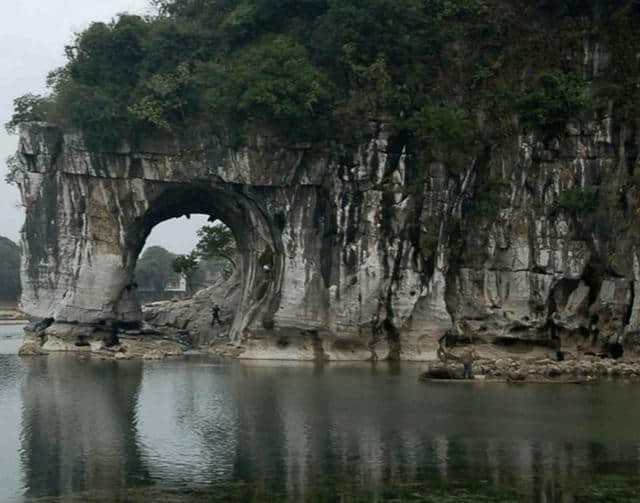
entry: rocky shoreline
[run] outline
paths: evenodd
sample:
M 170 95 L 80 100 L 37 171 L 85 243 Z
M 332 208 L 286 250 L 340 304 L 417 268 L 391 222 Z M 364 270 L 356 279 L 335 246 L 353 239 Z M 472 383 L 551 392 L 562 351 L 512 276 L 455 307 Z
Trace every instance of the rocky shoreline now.
M 195 347 L 189 337 L 177 332 L 167 335 L 153 329 L 134 330 L 116 334 L 99 329 L 88 335 L 84 332 L 69 338 L 72 327 L 53 325 L 44 330 L 36 331 L 27 329 L 19 355 L 24 356 L 41 356 L 54 352 L 83 353 L 97 358 L 119 360 L 141 359 L 146 360 L 159 360 L 196 353 L 219 358 L 232 359 L 241 358 L 246 347 L 223 338 L 208 347 Z M 511 382 L 537 382 L 541 380 L 562 382 L 573 381 L 590 382 L 608 378 L 618 378 L 630 380 L 640 380 L 640 363 L 631 358 L 612 359 L 595 356 L 584 356 L 574 359 L 559 361 L 544 357 L 518 358 L 511 357 L 479 358 L 473 365 L 473 373 L 477 380 L 505 380 Z M 448 374 L 450 379 L 461 379 L 464 366 L 455 362 L 444 366 L 439 360 L 424 361 L 425 369 L 422 377 L 440 379 Z M 320 360 L 330 365 L 330 360 Z
M 545 381 L 550 381 L 564 382 L 569 381 L 590 382 L 605 378 L 620 378 L 640 380 L 640 362 L 629 359 L 617 359 L 601 358 L 596 356 L 564 361 L 558 361 L 547 358 L 523 359 L 512 358 L 480 359 L 473 364 L 473 375 L 479 380 L 505 380 L 510 382 Z M 451 364 L 446 367 L 438 361 L 434 361 L 427 364 L 427 368 L 422 375 L 424 379 L 451 379 L 456 380 L 462 378 L 463 366 L 459 364 Z
M 58 325 L 46 330 L 31 330 L 32 326 L 26 328 L 22 346 L 19 351 L 19 356 L 42 356 L 54 352 L 61 352 L 81 354 L 88 354 L 100 358 L 107 358 L 117 360 L 144 359 L 152 359 L 157 360 L 169 357 L 182 356 L 190 347 L 187 341 L 178 337 L 171 337 L 157 333 L 131 334 L 97 330 L 88 335 L 84 327 L 78 335 L 69 336 L 68 332 L 72 327 L 62 327 Z M 58 335 L 55 331 L 64 331 Z
M 24 339 L 20 352 L 22 356 L 47 354 L 53 352 L 89 353 L 98 357 L 121 360 L 134 359 L 159 359 L 184 355 L 188 351 L 210 352 L 220 356 L 236 357 L 239 353 L 237 345 L 230 342 L 229 334 L 234 312 L 230 306 L 236 306 L 239 284 L 237 276 L 232 276 L 198 292 L 190 299 L 155 302 L 144 306 L 144 322 L 139 326 L 129 326 L 121 324 L 74 324 L 45 319 L 26 326 Z M 211 326 L 211 306 L 216 303 L 225 306 L 220 323 Z

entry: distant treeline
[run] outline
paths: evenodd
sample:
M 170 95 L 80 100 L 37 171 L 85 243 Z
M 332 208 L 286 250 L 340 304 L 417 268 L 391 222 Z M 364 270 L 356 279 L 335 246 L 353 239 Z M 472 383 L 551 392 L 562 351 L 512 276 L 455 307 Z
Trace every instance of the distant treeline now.
M 8 238 L 0 236 L 0 300 L 5 301 L 17 301 L 21 293 L 20 272 L 20 250 L 19 246 Z
M 180 277 L 174 270 L 173 264 L 178 255 L 174 254 L 160 246 L 151 246 L 144 251 L 138 260 L 135 272 L 135 280 L 141 290 L 157 294 L 161 294 L 168 288 L 177 286 Z M 197 289 L 208 286 L 212 279 L 220 274 L 226 274 L 225 270 L 229 268 L 228 262 L 219 257 L 212 257 L 198 262 L 198 266 L 192 273 L 192 286 Z

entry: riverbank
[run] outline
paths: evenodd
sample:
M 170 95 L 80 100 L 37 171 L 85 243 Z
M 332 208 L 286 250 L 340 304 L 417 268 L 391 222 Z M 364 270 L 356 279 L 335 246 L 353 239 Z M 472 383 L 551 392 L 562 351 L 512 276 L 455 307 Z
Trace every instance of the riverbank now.
M 640 380 L 640 363 L 630 358 L 615 359 L 592 356 L 585 356 L 581 358 L 564 361 L 556 361 L 548 358 L 526 359 L 509 358 L 483 359 L 476 361 L 473 366 L 473 372 L 477 381 L 512 382 L 578 382 L 583 383 L 596 381 L 602 378 L 623 378 L 633 380 Z M 463 367 L 459 364 L 451 364 L 446 367 L 438 361 L 427 362 L 427 368 L 422 377 L 426 379 L 461 379 L 463 374 Z
M 218 295 L 221 289 L 212 288 L 198 294 L 189 302 L 183 301 L 145 307 L 146 323 L 140 328 L 111 327 L 104 325 L 88 326 L 55 322 L 48 325 L 44 322 L 27 326 L 20 352 L 24 356 L 38 356 L 56 352 L 83 353 L 102 359 L 125 360 L 158 360 L 177 357 L 196 352 L 226 359 L 282 360 L 330 362 L 337 361 L 386 361 L 391 352 L 382 350 L 384 341 L 380 341 L 374 350 L 340 341 L 322 340 L 309 333 L 269 340 L 263 339 L 243 344 L 230 339 L 231 312 L 227 313 L 223 323 L 212 325 L 207 307 L 212 303 L 211 295 Z M 594 348 L 569 348 L 562 352 L 543 347 L 508 347 L 485 343 L 471 345 L 478 356 L 473 366 L 473 374 L 488 380 L 500 380 L 512 382 L 528 382 L 546 380 L 589 382 L 603 378 L 619 378 L 640 380 L 640 357 L 629 351 L 616 360 L 609 352 L 588 352 Z M 424 348 L 403 348 L 398 354 L 400 360 L 419 362 L 427 371 L 443 367 L 436 357 L 436 348 L 426 342 Z M 450 363 L 446 369 L 461 377 L 463 365 Z
M 68 338 L 70 327 L 64 327 L 59 334 L 60 327 L 52 326 L 45 335 L 27 332 L 20 350 L 20 356 L 42 356 L 52 353 L 65 352 L 73 354 L 84 354 L 98 359 L 127 360 L 160 360 L 198 354 L 229 360 L 238 359 L 243 360 L 244 346 L 227 340 L 222 340 L 208 347 L 195 348 L 186 337 L 179 334 L 167 335 L 152 331 L 132 331 L 115 335 L 111 332 L 97 331 L 89 336 L 79 335 Z M 481 358 L 474 363 L 473 372 L 477 381 L 496 382 L 576 382 L 587 383 L 609 378 L 640 381 L 640 363 L 631 357 L 616 359 L 588 355 L 564 361 L 556 361 L 546 357 L 530 358 L 501 357 L 497 358 Z M 424 365 L 424 378 L 441 378 L 447 372 L 455 379 L 461 379 L 464 368 L 459 364 L 449 364 L 446 368 L 437 360 L 415 362 Z M 331 364 L 335 360 L 316 360 L 317 363 Z
M 159 360 L 170 357 L 181 356 L 191 348 L 189 340 L 178 334 L 166 335 L 153 329 L 139 330 L 132 330 L 121 332 L 109 330 L 103 327 L 95 327 L 91 332 L 84 327 L 62 324 L 55 324 L 43 329 L 36 327 L 27 327 L 19 352 L 20 356 L 42 356 L 51 353 L 83 353 L 102 359 L 124 360 L 141 359 Z

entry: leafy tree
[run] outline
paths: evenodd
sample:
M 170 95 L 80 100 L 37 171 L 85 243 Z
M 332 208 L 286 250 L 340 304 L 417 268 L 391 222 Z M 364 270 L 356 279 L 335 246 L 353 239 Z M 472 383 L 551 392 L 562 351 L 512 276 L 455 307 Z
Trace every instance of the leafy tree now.
M 5 177 L 5 182 L 10 185 L 13 185 L 17 183 L 17 176 L 21 168 L 21 165 L 17 155 L 13 155 L 6 158 L 5 163 L 7 171 Z
M 132 138 L 134 131 L 144 125 L 138 118 L 130 113 L 129 108 L 134 102 L 139 81 L 141 77 L 139 70 L 145 56 L 144 40 L 149 31 L 149 24 L 139 16 L 122 15 L 108 24 L 95 22 L 86 30 L 78 35 L 74 44 L 65 48 L 68 62 L 64 70 L 50 76 L 49 83 L 53 88 L 56 99 L 65 110 L 72 123 L 81 129 L 90 147 L 96 150 L 115 147 L 120 141 Z
M 218 224 L 204 226 L 196 232 L 199 238 L 194 252 L 201 260 L 205 260 L 213 258 L 221 258 L 227 261 L 235 268 L 236 266 L 235 260 L 236 250 L 235 238 L 229 228 L 219 222 Z
M 472 146 L 473 129 L 465 111 L 453 105 L 447 104 L 429 105 L 422 108 L 413 115 L 407 122 L 407 127 L 423 148 L 423 158 L 428 161 L 444 161 L 455 171 L 459 171 Z
M 176 116 L 184 119 L 186 115 L 185 110 L 189 103 L 185 96 L 185 89 L 191 81 L 191 72 L 186 64 L 180 64 L 175 71 L 164 74 L 154 74 L 144 85 L 148 93 L 127 109 L 135 118 L 167 131 L 171 131 Z
M 229 8 L 235 6 L 239 0 L 152 0 L 152 4 L 157 8 L 161 15 L 188 19 L 211 15 L 211 11 L 220 11 L 227 14 Z
M 538 78 L 536 86 L 532 88 L 524 95 L 520 105 L 522 117 L 524 121 L 535 127 L 548 127 L 553 128 L 561 126 L 581 112 L 587 103 L 587 98 L 585 84 L 579 76 L 556 70 L 542 72 Z
M 69 75 L 76 82 L 83 85 L 107 88 L 114 97 L 118 96 L 122 97 L 135 86 L 139 78 L 136 68 L 145 59 L 144 40 L 149 30 L 149 25 L 142 17 L 130 15 L 120 15 L 117 19 L 107 24 L 99 22 L 93 24 L 85 31 L 79 34 L 74 44 L 65 48 L 69 62 L 67 66 Z
M 598 208 L 598 198 L 599 192 L 597 186 L 588 186 L 584 187 L 576 187 L 564 191 L 559 194 L 552 204 L 550 210 L 551 216 L 556 216 L 563 212 L 575 218 L 587 216 L 596 212 Z
M 326 111 L 330 101 L 330 85 L 327 78 L 311 64 L 306 48 L 288 37 L 280 35 L 265 37 L 256 43 L 236 52 L 227 63 L 207 63 L 200 66 L 198 79 L 203 89 L 205 105 L 213 116 L 217 111 L 226 122 L 243 123 L 247 122 L 273 126 L 290 136 L 303 136 L 313 132 L 313 127 Z
M 492 221 L 498 217 L 503 206 L 504 195 L 510 187 L 510 182 L 500 178 L 492 177 L 479 183 L 475 190 L 474 196 L 469 202 L 468 214 L 470 218 L 486 218 Z
M 4 126 L 9 134 L 15 134 L 17 130 L 18 125 L 23 122 L 34 121 L 46 121 L 53 106 L 53 101 L 49 98 L 29 93 L 14 99 L 14 112 L 11 118 Z
M 17 244 L 5 237 L 0 237 L 0 299 L 6 300 L 17 301 L 21 293 L 20 274 L 20 250 Z
M 186 281 L 187 294 L 190 295 L 193 290 L 193 276 L 199 265 L 196 254 L 193 252 L 188 255 L 180 255 L 175 258 L 172 263 L 173 272 L 184 276 Z
M 276 133 L 285 140 L 329 143 L 334 137 L 347 140 L 365 130 L 363 123 L 379 119 L 390 126 L 389 130 L 413 138 L 416 153 L 446 160 L 454 171 L 476 144 L 462 145 L 460 133 L 478 116 L 489 139 L 514 133 L 513 116 L 518 112 L 527 125 L 538 128 L 557 128 L 589 106 L 579 52 L 584 40 L 586 16 L 597 13 L 594 36 L 606 41 L 611 54 L 606 71 L 602 71 L 592 86 L 595 95 L 614 104 L 616 117 L 631 120 L 640 108 L 637 91 L 639 6 L 638 0 L 536 0 L 531 2 L 490 0 L 152 0 L 159 14 L 145 18 L 122 14 L 109 23 L 94 23 L 66 48 L 67 64 L 49 75 L 50 97 L 27 95 L 16 100 L 15 113 L 7 125 L 13 131 L 20 121 L 49 119 L 81 130 L 91 150 L 111 150 L 123 139 L 135 144 L 145 133 L 196 128 L 242 142 L 262 128 Z M 533 67 L 538 74 L 525 81 L 524 97 L 519 91 Z

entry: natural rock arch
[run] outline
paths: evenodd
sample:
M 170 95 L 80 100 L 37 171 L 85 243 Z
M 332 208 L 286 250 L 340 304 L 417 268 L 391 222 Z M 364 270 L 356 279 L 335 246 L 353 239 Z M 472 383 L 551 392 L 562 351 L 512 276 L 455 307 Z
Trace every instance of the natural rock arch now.
M 237 265 L 242 291 L 239 304 L 233 308 L 236 315 L 230 331 L 231 339 L 241 339 L 243 333 L 251 328 L 253 319 L 258 327 L 272 324 L 274 306 L 282 264 L 274 258 L 282 256 L 273 252 L 278 248 L 278 237 L 274 235 L 270 218 L 252 200 L 238 192 L 209 183 L 195 183 L 175 184 L 157 183 L 147 190 L 149 207 L 143 214 L 133 219 L 125 230 L 127 273 L 131 276 L 137 259 L 151 230 L 160 223 L 168 219 L 197 213 L 206 214 L 225 223 L 233 234 L 237 245 L 239 260 Z M 131 299 L 134 309 L 138 308 L 137 299 Z M 126 298 L 127 287 L 121 298 Z M 124 309 L 124 314 L 130 310 Z
M 380 203 L 380 192 L 353 184 L 358 182 L 326 176 L 336 168 L 326 156 L 311 154 L 307 147 L 266 147 L 257 140 L 253 146 L 233 151 L 217 143 L 166 138 L 146 143 L 136 151 L 126 146 L 109 154 L 93 154 L 86 149 L 79 134 L 66 133 L 52 124 L 33 123 L 23 125 L 18 152 L 21 167 L 16 176 L 27 212 L 22 238 L 24 249 L 22 271 L 24 286 L 22 306 L 29 315 L 73 326 L 73 333 L 103 325 L 131 327 L 141 321 L 141 309 L 131 285 L 137 257 L 152 227 L 166 219 L 192 213 L 205 213 L 226 222 L 235 236 L 241 258 L 242 295 L 231 332 L 233 340 L 244 345 L 246 355 L 264 357 L 377 359 L 397 355 L 397 332 L 387 317 L 400 314 L 399 322 L 404 323 L 409 312 L 408 300 L 397 296 L 395 303 L 382 294 L 394 278 L 388 264 L 411 261 L 415 251 L 399 245 L 393 255 L 380 247 L 378 216 L 364 213 L 363 207 Z M 422 291 L 422 279 L 410 273 L 400 280 L 406 290 Z M 370 155 L 364 170 L 379 171 L 389 156 Z M 449 318 L 443 307 L 439 316 L 446 326 Z M 385 336 L 385 327 L 390 327 L 391 339 Z M 336 201 L 335 189 L 340 191 L 341 200 Z M 375 151 L 380 140 L 370 143 Z M 369 178 L 364 172 L 355 176 Z
M 137 258 L 151 229 L 163 220 L 193 213 L 204 213 L 223 220 L 234 234 L 240 255 L 239 270 L 244 288 L 231 333 L 236 339 L 246 332 L 272 326 L 282 274 L 282 246 L 277 227 L 262 200 L 246 190 L 240 184 L 227 182 L 210 174 L 206 163 L 186 159 L 180 154 L 161 152 L 137 154 L 126 152 L 97 156 L 86 151 L 77 135 L 64 135 L 55 125 L 33 124 L 24 128 L 18 153 L 24 170 L 18 177 L 28 216 L 23 232 L 24 257 L 23 266 L 24 293 L 22 299 L 23 307 L 32 316 L 88 325 L 109 322 L 129 326 L 142 322 L 141 309 L 131 285 Z

